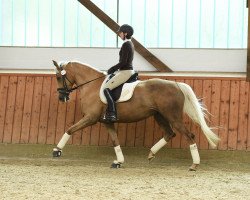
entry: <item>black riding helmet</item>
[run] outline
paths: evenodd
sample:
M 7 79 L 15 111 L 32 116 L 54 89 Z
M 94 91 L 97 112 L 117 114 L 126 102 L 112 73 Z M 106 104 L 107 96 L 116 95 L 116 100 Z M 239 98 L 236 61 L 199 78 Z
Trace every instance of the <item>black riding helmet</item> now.
M 123 24 L 125 25 L 120 26 L 119 30 L 116 32 L 119 33 L 120 32 L 127 33 L 127 34 L 126 38 L 130 39 L 134 32 L 133 28 L 131 28 L 133 27 L 127 24 Z

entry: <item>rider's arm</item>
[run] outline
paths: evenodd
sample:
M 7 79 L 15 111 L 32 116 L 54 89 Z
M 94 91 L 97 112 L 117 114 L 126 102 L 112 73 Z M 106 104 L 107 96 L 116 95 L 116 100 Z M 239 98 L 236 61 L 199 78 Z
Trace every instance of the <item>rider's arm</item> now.
M 109 74 L 114 72 L 123 67 L 126 67 L 128 64 L 129 57 L 131 49 L 129 43 L 127 42 L 123 44 L 120 51 L 120 56 L 119 63 L 109 69 L 108 72 Z

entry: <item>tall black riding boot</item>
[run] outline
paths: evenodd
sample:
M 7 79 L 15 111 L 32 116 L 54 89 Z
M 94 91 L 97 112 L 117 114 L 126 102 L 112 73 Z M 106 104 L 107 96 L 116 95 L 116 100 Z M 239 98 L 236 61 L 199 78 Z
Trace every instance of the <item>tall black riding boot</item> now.
M 117 117 L 116 106 L 114 101 L 110 93 L 110 89 L 106 88 L 105 90 L 104 88 L 104 94 L 107 100 L 107 104 L 108 102 L 106 113 L 103 119 L 107 122 L 111 122 L 110 123 L 117 121 Z

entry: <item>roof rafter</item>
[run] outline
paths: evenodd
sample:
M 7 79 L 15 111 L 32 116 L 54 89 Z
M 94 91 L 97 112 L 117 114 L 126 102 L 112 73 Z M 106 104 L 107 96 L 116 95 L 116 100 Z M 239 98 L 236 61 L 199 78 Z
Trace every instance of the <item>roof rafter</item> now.
M 160 60 L 154 55 L 149 51 L 141 44 L 134 38 L 132 38 L 133 43 L 136 51 L 143 57 L 158 70 L 162 72 L 172 72 L 172 70 L 164 63 Z M 77 0 L 84 6 L 92 13 L 98 18 L 114 32 L 117 33 L 115 32 L 119 29 L 119 25 L 105 13 L 99 8 L 90 0 Z

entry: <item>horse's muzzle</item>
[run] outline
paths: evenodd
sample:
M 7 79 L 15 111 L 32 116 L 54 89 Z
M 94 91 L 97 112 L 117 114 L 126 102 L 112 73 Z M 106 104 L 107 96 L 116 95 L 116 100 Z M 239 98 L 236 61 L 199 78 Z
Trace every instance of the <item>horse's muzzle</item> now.
M 69 97 L 70 91 L 68 91 L 63 88 L 60 88 L 56 90 L 59 92 L 59 100 L 63 102 L 65 102 L 69 100 L 70 98 Z

